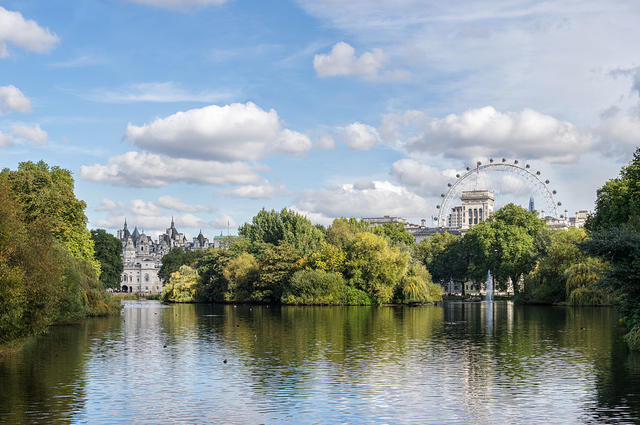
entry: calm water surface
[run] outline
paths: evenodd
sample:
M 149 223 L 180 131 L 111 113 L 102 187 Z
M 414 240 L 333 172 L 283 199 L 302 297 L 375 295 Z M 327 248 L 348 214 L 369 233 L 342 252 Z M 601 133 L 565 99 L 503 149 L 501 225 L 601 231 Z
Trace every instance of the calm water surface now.
M 0 359 L 0 422 L 15 423 L 375 423 L 564 423 L 640 423 L 640 356 L 627 352 L 614 311 L 607 308 L 522 307 L 506 302 L 465 304 L 457 303 L 425 307 L 271 307 L 188 305 L 164 306 L 157 302 L 127 302 L 121 317 L 89 320 L 80 325 L 53 328 L 49 334 L 30 340 L 22 352 Z

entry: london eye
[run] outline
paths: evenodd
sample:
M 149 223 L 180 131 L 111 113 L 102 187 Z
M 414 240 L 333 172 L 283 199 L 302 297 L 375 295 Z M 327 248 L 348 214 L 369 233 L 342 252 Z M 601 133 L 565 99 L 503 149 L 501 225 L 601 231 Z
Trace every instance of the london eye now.
M 479 179 L 486 177 L 500 173 L 506 173 L 517 177 L 526 184 L 531 196 L 542 202 L 543 210 L 546 216 L 550 216 L 555 219 L 563 218 L 558 213 L 558 209 L 563 204 L 556 199 L 557 192 L 549 187 L 550 181 L 542 176 L 541 171 L 533 170 L 528 163 L 522 164 L 517 160 L 510 160 L 503 158 L 499 160 L 490 159 L 488 163 L 479 162 L 473 167 L 466 167 L 465 171 L 456 175 L 456 181 L 448 183 L 448 190 L 441 194 L 442 201 L 437 207 L 438 211 L 437 222 L 437 227 L 446 227 L 446 220 L 454 203 L 459 200 L 463 191 L 472 190 L 474 184 L 478 190 Z M 481 187 L 485 190 L 495 190 L 491 187 Z M 484 181 L 491 180 L 484 178 Z

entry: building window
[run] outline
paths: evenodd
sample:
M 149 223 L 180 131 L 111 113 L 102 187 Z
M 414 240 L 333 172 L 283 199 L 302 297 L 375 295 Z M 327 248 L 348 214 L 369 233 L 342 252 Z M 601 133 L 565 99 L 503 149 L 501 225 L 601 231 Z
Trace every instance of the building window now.
M 478 217 L 474 217 L 474 224 L 477 224 L 478 222 Z
M 470 215 L 469 219 L 469 223 L 470 225 L 473 224 L 473 219 Z
M 127 282 L 127 275 L 124 275 L 123 277 L 123 281 L 126 282 Z
M 149 280 L 149 274 L 145 274 L 145 281 L 148 282 Z

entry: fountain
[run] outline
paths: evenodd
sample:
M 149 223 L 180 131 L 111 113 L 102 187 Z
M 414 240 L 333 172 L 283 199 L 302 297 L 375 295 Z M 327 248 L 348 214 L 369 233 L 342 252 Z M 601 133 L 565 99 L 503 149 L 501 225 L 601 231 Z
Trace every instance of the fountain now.
M 492 302 L 493 300 L 494 282 L 490 270 L 488 272 L 486 283 L 486 288 L 485 301 L 489 301 Z

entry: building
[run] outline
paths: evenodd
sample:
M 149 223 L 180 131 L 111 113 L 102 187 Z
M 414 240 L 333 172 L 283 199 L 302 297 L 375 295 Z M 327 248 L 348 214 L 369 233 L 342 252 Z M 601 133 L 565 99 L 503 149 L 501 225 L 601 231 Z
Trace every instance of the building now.
M 117 236 L 123 247 L 122 257 L 123 263 L 123 271 L 121 275 L 121 288 L 122 292 L 156 294 L 162 291 L 163 282 L 158 275 L 161 265 L 162 257 L 174 248 L 178 247 L 184 250 L 202 250 L 222 246 L 221 242 L 211 243 L 201 232 L 189 243 L 184 233 L 177 231 L 173 218 L 170 225 L 163 234 L 159 235 L 157 242 L 143 232 L 139 232 L 136 225 L 132 234 L 128 229 L 126 218 L 123 229 L 117 231 Z
M 462 229 L 466 230 L 490 217 L 493 213 L 494 207 L 494 196 L 493 192 L 485 190 L 475 190 L 471 191 L 463 191 L 461 196 L 462 206 Z
M 462 228 L 463 220 L 463 211 L 462 206 L 457 206 L 452 208 L 452 212 L 449 215 L 447 221 L 447 227 L 452 228 Z

